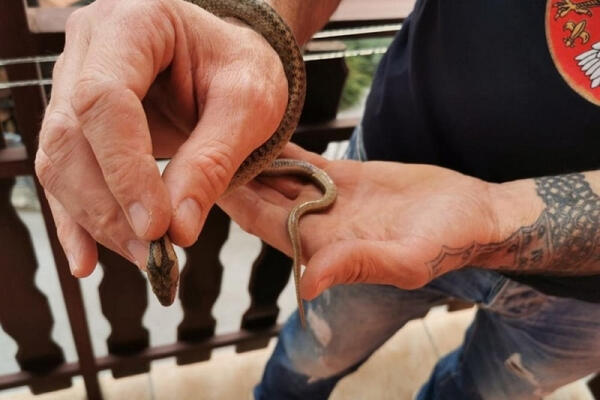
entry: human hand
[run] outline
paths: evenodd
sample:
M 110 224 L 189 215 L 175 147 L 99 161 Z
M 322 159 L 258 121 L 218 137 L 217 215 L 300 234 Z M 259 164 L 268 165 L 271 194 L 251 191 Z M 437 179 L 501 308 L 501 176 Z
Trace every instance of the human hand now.
M 41 128 L 39 149 L 36 158 L 36 172 L 46 192 L 57 227 L 60 241 L 69 259 L 72 273 L 79 277 L 90 275 L 97 262 L 96 241 L 145 268 L 149 240 L 158 238 L 168 230 L 173 243 L 188 247 L 196 240 L 210 208 L 225 189 L 241 162 L 275 131 L 287 104 L 287 81 L 277 54 L 259 34 L 233 20 L 222 20 L 194 5 L 180 0 L 98 0 L 93 4 L 77 11 L 67 20 L 65 49 L 54 67 L 52 96 Z M 153 157 L 173 157 L 162 178 Z
M 431 263 L 440 253 L 443 247 L 460 248 L 473 242 L 488 243 L 496 239 L 497 234 L 495 213 L 489 193 L 492 185 L 447 169 L 425 165 L 412 165 L 388 162 L 329 161 L 313 153 L 307 152 L 294 145 L 288 145 L 282 157 L 305 160 L 326 171 L 337 185 L 338 197 L 333 207 L 327 212 L 307 215 L 300 220 L 300 228 L 306 268 L 300 284 L 302 297 L 310 300 L 335 284 L 362 283 L 388 284 L 407 289 L 422 287 L 436 276 L 449 271 L 443 269 L 437 270 Z M 287 177 L 262 177 L 222 198 L 217 202 L 243 229 L 259 237 L 290 256 L 291 248 L 286 230 L 286 220 L 292 208 L 300 202 L 321 196 L 316 187 Z

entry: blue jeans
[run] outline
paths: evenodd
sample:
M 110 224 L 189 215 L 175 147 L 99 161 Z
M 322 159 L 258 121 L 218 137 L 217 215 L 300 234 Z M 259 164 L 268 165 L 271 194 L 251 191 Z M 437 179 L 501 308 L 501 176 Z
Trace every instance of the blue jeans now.
M 492 271 L 475 268 L 465 268 L 441 276 L 421 289 L 409 291 L 390 286 L 359 284 L 333 287 L 306 305 L 308 327 L 302 330 L 297 313 L 293 314 L 284 326 L 273 354 L 267 363 L 261 383 L 254 390 L 255 400 L 327 399 L 338 381 L 355 370 L 380 346 L 408 321 L 424 316 L 431 307 L 455 298 L 477 303 L 478 310 L 461 346 L 438 361 L 430 377 L 417 396 L 418 400 L 441 399 L 455 400 L 496 399 L 538 399 L 563 385 L 600 370 L 600 305 L 571 299 L 549 296 Z M 359 130 L 352 138 L 348 155 L 355 159 L 366 160 Z

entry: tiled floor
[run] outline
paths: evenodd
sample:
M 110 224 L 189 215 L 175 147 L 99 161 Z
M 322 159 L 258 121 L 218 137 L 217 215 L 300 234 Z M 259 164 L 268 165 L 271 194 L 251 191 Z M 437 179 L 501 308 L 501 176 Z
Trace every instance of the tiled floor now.
M 376 399 L 383 400 L 409 400 L 427 378 L 438 357 L 454 348 L 460 343 L 466 327 L 473 316 L 473 310 L 449 313 L 437 308 L 424 319 L 410 322 L 371 357 L 357 372 L 341 381 L 332 396 L 332 400 Z M 258 380 L 271 348 L 239 355 L 230 350 L 216 352 L 211 361 L 179 367 L 171 361 L 155 362 L 150 373 L 114 381 L 108 373 L 101 376 L 102 388 L 107 400 L 149 400 L 162 399 L 193 400 L 239 400 L 250 399 L 251 388 Z M 34 397 L 25 392 L 14 392 L 7 396 L 0 396 L 0 400 L 74 400 L 85 399 L 82 381 L 77 381 L 72 389 Z M 579 381 L 552 394 L 545 400 L 593 400 L 583 381 Z

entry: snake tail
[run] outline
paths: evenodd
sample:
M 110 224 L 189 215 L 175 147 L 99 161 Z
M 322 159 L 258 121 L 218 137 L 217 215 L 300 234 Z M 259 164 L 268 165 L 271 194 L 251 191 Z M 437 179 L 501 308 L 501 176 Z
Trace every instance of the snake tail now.
M 300 282 L 302 274 L 302 243 L 300 235 L 299 226 L 300 219 L 304 214 L 323 211 L 327 209 L 334 203 L 337 196 L 337 190 L 335 185 L 327 173 L 311 164 L 300 160 L 284 159 L 276 159 L 270 167 L 261 173 L 261 176 L 290 175 L 295 175 L 307 178 L 314 184 L 320 188 L 324 195 L 321 198 L 300 203 L 293 208 L 288 216 L 287 225 L 287 230 L 292 247 L 293 273 L 298 310 L 301 324 L 303 328 L 307 327 L 304 306 L 300 292 Z

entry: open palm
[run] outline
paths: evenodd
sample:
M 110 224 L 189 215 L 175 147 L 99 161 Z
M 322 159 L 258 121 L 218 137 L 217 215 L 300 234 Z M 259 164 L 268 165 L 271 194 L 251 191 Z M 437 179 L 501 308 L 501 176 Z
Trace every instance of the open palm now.
M 448 271 L 434 271 L 427 264 L 441 252 L 443 246 L 462 247 L 475 241 L 486 243 L 495 237 L 495 220 L 489 194 L 489 183 L 446 169 L 427 165 L 412 165 L 390 162 L 329 161 L 290 144 L 282 156 L 305 160 L 325 170 L 338 186 L 338 197 L 333 207 L 325 213 L 307 215 L 301 220 L 300 227 L 304 254 L 307 267 L 301 283 L 302 296 L 309 300 L 335 284 L 359 282 L 389 284 L 408 289 L 423 286 L 437 275 Z M 286 231 L 286 220 L 291 209 L 302 200 L 320 196 L 315 186 L 286 177 L 265 178 L 254 181 L 220 200 L 219 205 L 245 230 L 256 235 L 287 254 L 291 254 L 291 247 Z

